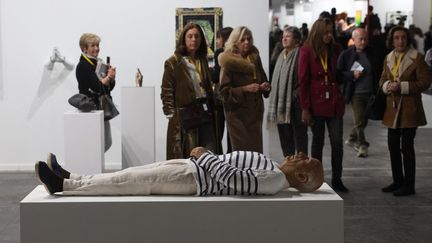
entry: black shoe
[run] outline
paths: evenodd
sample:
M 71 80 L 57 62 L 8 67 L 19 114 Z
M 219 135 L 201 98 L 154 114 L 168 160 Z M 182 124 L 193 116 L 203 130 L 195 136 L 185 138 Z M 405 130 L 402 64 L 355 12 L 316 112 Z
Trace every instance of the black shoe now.
M 63 181 L 64 179 L 55 174 L 53 171 L 51 171 L 47 164 L 41 161 L 40 161 L 35 164 L 35 171 L 38 178 L 44 185 L 46 190 L 51 194 L 63 191 Z
M 407 186 L 403 186 L 401 187 L 397 190 L 393 191 L 393 195 L 396 196 L 403 196 L 414 195 L 415 193 L 415 189 L 413 187 Z
M 332 187 L 334 191 L 341 192 L 349 192 L 348 188 L 345 187 L 341 180 L 342 179 L 335 179 L 337 180 L 332 180 Z
M 393 183 L 381 189 L 384 192 L 392 192 L 401 188 L 402 185 L 397 183 Z
M 69 179 L 70 177 L 70 172 L 67 171 L 62 168 L 58 163 L 55 155 L 51 153 L 49 153 L 47 158 L 47 162 L 46 162 L 49 168 L 59 177 Z

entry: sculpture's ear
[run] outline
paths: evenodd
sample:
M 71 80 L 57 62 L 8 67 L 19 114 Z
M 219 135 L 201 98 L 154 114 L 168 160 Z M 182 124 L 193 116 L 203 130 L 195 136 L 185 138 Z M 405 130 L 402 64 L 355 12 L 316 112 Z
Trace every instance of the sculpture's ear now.
M 302 183 L 306 183 L 308 180 L 308 175 L 305 173 L 301 171 L 296 171 L 294 174 L 295 177 L 298 182 Z

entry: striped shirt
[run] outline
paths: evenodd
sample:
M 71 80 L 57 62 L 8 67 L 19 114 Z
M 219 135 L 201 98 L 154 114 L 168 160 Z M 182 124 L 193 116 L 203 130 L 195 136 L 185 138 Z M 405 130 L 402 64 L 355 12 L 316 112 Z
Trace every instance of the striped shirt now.
M 194 174 L 197 184 L 197 195 L 201 196 L 210 195 L 245 195 L 268 194 L 274 194 L 287 187 L 288 183 L 284 174 L 279 169 L 277 163 L 268 158 L 264 155 L 257 152 L 245 151 L 236 151 L 231 153 L 222 155 L 216 155 L 210 152 L 205 152 L 198 160 L 190 159 L 195 170 Z

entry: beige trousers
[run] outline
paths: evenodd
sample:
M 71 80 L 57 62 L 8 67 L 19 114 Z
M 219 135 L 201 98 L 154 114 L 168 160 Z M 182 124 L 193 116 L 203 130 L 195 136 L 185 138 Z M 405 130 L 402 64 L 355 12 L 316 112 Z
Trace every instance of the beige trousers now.
M 71 174 L 70 179 L 65 179 L 63 185 L 63 195 L 149 195 L 153 194 L 188 195 L 194 195 L 197 191 L 196 181 L 193 174 L 194 170 L 192 164 L 186 159 L 175 159 L 136 167 L 132 167 L 112 173 L 106 173 L 88 176 L 84 176 Z

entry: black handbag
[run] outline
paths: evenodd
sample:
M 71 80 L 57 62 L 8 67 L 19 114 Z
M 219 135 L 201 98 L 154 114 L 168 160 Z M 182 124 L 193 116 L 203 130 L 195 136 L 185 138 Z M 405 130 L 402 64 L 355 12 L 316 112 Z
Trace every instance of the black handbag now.
M 366 116 L 368 119 L 375 120 L 382 120 L 383 118 L 386 107 L 386 102 L 387 96 L 383 93 L 382 88 L 382 84 L 378 89 L 376 93 L 370 96 L 367 106 L 366 111 Z
M 210 123 L 213 119 L 213 115 L 209 108 L 208 103 L 204 100 L 197 100 L 183 107 L 179 108 L 179 115 L 181 126 L 186 130 L 197 128 L 204 124 Z
M 89 112 L 93 110 L 97 110 L 97 106 L 93 99 L 84 94 L 79 93 L 72 96 L 68 99 L 69 104 L 80 110 L 84 112 Z
M 106 121 L 110 120 L 119 115 L 119 112 L 113 102 L 111 97 L 110 96 L 106 94 L 102 94 L 99 98 L 100 104 L 100 109 L 104 111 L 104 120 Z

